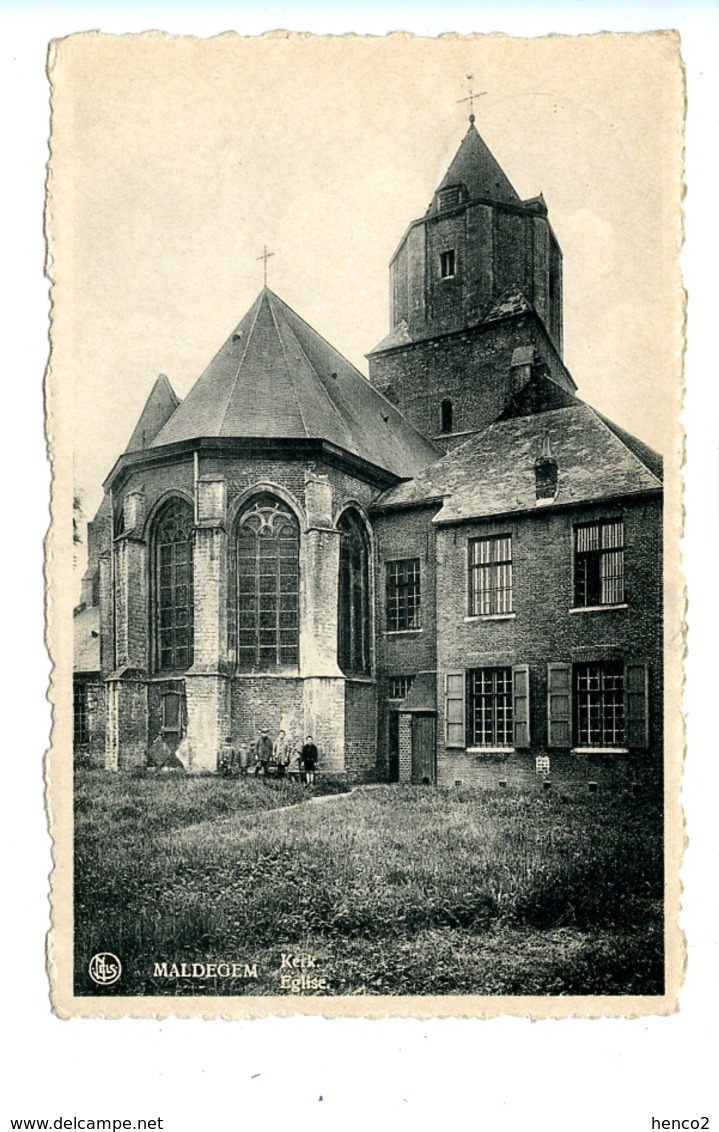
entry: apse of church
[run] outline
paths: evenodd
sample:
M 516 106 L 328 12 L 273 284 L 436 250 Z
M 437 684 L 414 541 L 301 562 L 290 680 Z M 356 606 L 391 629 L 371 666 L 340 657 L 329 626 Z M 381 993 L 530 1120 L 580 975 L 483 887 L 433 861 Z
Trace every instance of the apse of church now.
M 164 377 L 158 380 L 126 450 L 105 483 L 112 527 L 106 523 L 105 557 L 109 599 L 99 604 L 104 644 L 101 664 L 109 711 L 104 760 L 108 769 L 180 765 L 193 772 L 217 770 L 217 753 L 227 735 L 253 744 L 264 727 L 273 735 L 282 730 L 298 747 L 310 733 L 322 751 L 324 773 L 372 778 L 376 761 L 377 705 L 374 623 L 374 542 L 367 508 L 378 491 L 425 466 L 440 453 L 372 389 L 365 379 L 266 287 L 181 404 Z M 267 399 L 257 397 L 257 387 L 267 389 Z

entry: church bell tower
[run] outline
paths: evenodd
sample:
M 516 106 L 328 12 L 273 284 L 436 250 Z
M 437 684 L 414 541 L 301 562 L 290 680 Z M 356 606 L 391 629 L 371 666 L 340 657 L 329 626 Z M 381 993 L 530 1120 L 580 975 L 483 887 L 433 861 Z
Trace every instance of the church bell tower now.
M 424 433 L 448 448 L 494 420 L 521 386 L 528 365 L 541 364 L 555 382 L 572 391 L 574 384 L 562 362 L 562 255 L 542 196 L 522 201 L 476 129 L 472 113 L 465 137 L 423 216 L 410 224 L 390 262 L 390 333 L 369 355 L 370 379 Z

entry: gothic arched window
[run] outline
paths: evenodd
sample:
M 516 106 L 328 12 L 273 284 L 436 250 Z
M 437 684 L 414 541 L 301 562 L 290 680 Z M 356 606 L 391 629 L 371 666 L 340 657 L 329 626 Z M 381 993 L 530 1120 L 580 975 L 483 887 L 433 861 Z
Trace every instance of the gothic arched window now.
M 296 518 L 282 501 L 270 495 L 262 495 L 251 501 L 241 514 L 237 530 L 237 591 L 238 625 L 237 650 L 238 666 L 241 671 L 263 671 L 297 666 L 299 655 L 299 527 Z
M 345 512 L 337 525 L 341 535 L 338 596 L 338 665 L 346 675 L 356 675 L 369 674 L 371 670 L 370 638 L 369 570 L 368 542 L 364 526 L 352 512 Z
M 452 432 L 453 424 L 453 410 L 452 401 L 449 399 L 444 399 L 441 404 L 441 433 L 448 433 Z
M 192 507 L 183 499 L 172 499 L 161 511 L 156 521 L 154 533 L 154 596 L 156 665 L 159 670 L 178 672 L 186 670 L 193 664 L 193 553 L 194 521 Z

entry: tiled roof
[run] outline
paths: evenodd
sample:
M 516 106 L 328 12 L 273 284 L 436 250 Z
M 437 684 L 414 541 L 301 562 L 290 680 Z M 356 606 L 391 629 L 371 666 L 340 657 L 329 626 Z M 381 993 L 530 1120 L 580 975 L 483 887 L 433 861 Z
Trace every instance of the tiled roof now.
M 661 456 L 643 442 L 601 414 L 597 413 L 600 418 L 615 434 L 649 469 L 659 479 L 663 479 L 663 461 Z
M 413 476 L 440 456 L 440 451 L 367 381 L 357 369 L 270 290 L 265 288 L 156 438 L 153 447 L 191 439 L 219 437 L 322 439 L 399 476 Z
M 439 523 L 536 509 L 535 463 L 546 440 L 558 467 L 558 485 L 554 505 L 584 502 L 660 489 L 659 457 L 620 429 L 608 423 L 591 407 L 578 401 L 565 407 L 495 422 L 415 478 L 385 491 L 376 502 L 377 507 L 406 505 L 444 499 L 435 521 Z M 652 454 L 642 459 L 641 451 Z
M 172 388 L 167 377 L 163 374 L 158 377 L 147 400 L 125 451 L 132 452 L 144 449 L 150 446 L 156 436 L 173 414 L 180 403 L 179 399 Z
M 399 712 L 412 713 L 436 712 L 437 706 L 436 698 L 437 673 L 419 672 L 413 682 L 405 698 L 398 707 Z
M 470 199 L 485 199 L 502 203 L 517 205 L 522 203 L 506 175 L 477 131 L 475 125 L 471 124 L 450 166 L 437 191 L 461 183 L 467 187 Z
M 85 606 L 75 611 L 73 620 L 74 642 L 74 672 L 93 673 L 100 671 L 99 606 Z

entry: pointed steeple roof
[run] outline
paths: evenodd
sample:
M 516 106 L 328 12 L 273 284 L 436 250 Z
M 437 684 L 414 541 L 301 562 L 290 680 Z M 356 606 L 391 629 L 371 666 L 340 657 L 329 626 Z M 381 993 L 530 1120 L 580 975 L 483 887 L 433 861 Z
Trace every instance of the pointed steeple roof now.
M 522 203 L 506 175 L 481 137 L 472 122 L 469 127 L 449 168 L 438 188 L 437 194 L 450 187 L 462 184 L 466 187 L 469 199 L 479 198 L 505 204 L 518 205 Z M 432 205 L 436 207 L 436 195 Z
M 174 413 L 180 402 L 167 377 L 162 373 L 157 379 L 150 393 L 125 451 L 129 453 L 147 448 L 151 445 L 156 436 Z
M 175 413 L 154 439 L 153 447 L 200 438 L 223 437 L 250 438 L 310 438 L 326 441 L 402 477 L 414 475 L 440 456 L 442 452 L 407 421 L 397 408 L 372 387 L 359 371 L 266 286 L 242 320 L 225 342 Z

